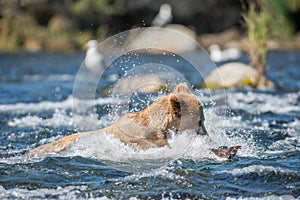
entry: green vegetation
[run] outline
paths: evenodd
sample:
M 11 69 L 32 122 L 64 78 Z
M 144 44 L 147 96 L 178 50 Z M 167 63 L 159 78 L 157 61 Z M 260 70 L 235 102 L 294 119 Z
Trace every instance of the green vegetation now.
M 268 82 L 265 76 L 266 66 L 266 61 L 268 50 L 267 42 L 269 38 L 269 34 L 268 23 L 270 19 L 270 15 L 267 11 L 265 5 L 261 4 L 260 3 L 261 9 L 257 10 L 255 3 L 251 3 L 248 12 L 244 16 L 248 32 L 249 41 L 247 45 L 247 49 L 250 57 L 251 63 L 249 64 L 257 69 L 258 73 L 257 85 L 266 85 Z
M 0 3 L 0 51 L 11 53 L 24 49 L 27 51 L 38 51 L 42 50 L 51 51 L 70 52 L 82 48 L 87 41 L 93 38 L 101 39 L 106 37 L 109 33 L 109 27 L 103 23 L 101 17 L 104 16 L 110 17 L 123 15 L 125 10 L 124 0 L 73 0 L 49 2 L 37 1 L 21 1 L 2 0 Z
M 147 5 L 147 3 L 138 3 L 133 0 L 71 0 L 49 1 L 25 0 L 0 0 L 0 51 L 5 52 L 15 52 L 24 49 L 28 51 L 38 51 L 42 50 L 49 51 L 73 51 L 79 49 L 90 39 L 95 38 L 100 40 L 116 33 L 126 30 L 131 27 L 140 27 L 143 20 L 145 24 L 150 24 L 151 20 L 157 12 L 156 8 L 162 0 Z M 296 31 L 300 29 L 300 0 L 249 0 L 250 4 L 256 4 L 255 8 L 249 7 L 249 15 L 248 22 L 250 26 L 252 18 L 258 13 L 264 13 L 259 15 L 269 15 L 267 22 L 264 21 L 264 16 L 259 16 L 263 19 L 259 26 L 264 27 L 263 23 L 267 23 L 268 27 L 267 36 L 273 39 L 287 40 L 292 39 Z M 191 25 L 196 27 L 202 24 L 198 21 L 180 21 L 187 24 L 192 23 Z M 179 1 L 184 4 L 182 0 L 173 0 L 172 5 Z M 233 5 L 238 5 L 238 1 L 234 1 Z M 262 51 L 260 56 L 264 57 Z M 252 22 L 257 24 L 256 20 Z M 204 32 L 209 30 L 200 30 Z M 190 13 L 187 9 L 185 12 Z M 263 40 L 262 38 L 257 40 Z M 264 31 L 260 28 L 259 30 Z
M 117 0 L 113 1 L 103 0 L 80 0 L 71 5 L 71 12 L 76 15 L 88 15 L 92 12 L 96 12 L 105 15 L 109 16 L 114 15 L 121 15 L 125 13 L 125 4 L 124 0 Z
M 257 69 L 258 73 L 257 85 L 273 85 L 273 83 L 267 79 L 265 75 L 266 71 L 266 62 L 268 51 L 268 46 L 267 42 L 271 39 L 280 40 L 290 40 L 295 33 L 297 23 L 296 25 L 295 19 L 297 14 L 300 10 L 300 0 L 256 0 L 254 1 L 249 1 L 249 7 L 247 11 L 243 16 L 246 24 L 248 36 L 249 41 L 247 45 L 247 50 L 249 54 L 251 62 L 250 65 L 255 67 Z
M 262 12 L 267 12 L 270 16 L 270 20 L 268 20 L 268 25 L 270 29 L 270 37 L 274 39 L 287 40 L 291 39 L 295 32 L 296 25 L 295 24 L 293 14 L 294 13 L 298 12 L 300 9 L 300 1 L 298 0 L 265 0 L 263 3 L 264 8 L 263 8 Z
M 34 19 L 31 16 L 22 14 L 17 18 L 13 16 L 13 13 L 10 14 L 12 15 L 8 15 L 0 19 L 0 49 L 4 50 L 8 52 L 12 52 L 17 51 L 24 42 L 26 38 L 34 37 L 38 36 L 37 35 L 41 30 Z M 27 27 L 32 27 L 30 28 Z
M 59 15 L 54 15 L 48 22 L 47 26 L 43 26 L 37 23 L 36 19 L 29 15 L 24 13 L 16 15 L 17 17 L 13 14 L 9 14 L 4 17 L 0 19 L 0 51 L 12 53 L 24 48 L 29 51 L 38 51 L 44 49 L 51 51 L 57 51 L 68 52 L 73 51 L 77 49 L 87 42 L 87 41 L 94 36 L 88 31 L 85 31 L 80 33 L 75 27 L 71 20 Z

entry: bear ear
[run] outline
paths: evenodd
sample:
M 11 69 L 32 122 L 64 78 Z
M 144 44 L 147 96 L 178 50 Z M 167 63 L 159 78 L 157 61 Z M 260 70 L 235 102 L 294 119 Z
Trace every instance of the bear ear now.
M 181 113 L 181 110 L 180 103 L 176 95 L 175 94 L 171 94 L 169 97 L 169 111 L 173 116 L 173 114 L 178 117 L 180 117 Z
M 183 83 L 181 83 L 177 85 L 175 89 L 175 92 L 180 93 L 190 93 L 190 89 L 188 88 L 187 84 Z

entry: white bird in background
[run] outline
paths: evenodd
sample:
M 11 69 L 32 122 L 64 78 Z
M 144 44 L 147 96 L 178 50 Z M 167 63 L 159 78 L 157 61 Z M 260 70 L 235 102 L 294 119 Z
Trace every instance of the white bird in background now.
M 170 5 L 168 4 L 162 4 L 160 7 L 159 13 L 156 16 L 153 20 L 152 22 L 152 26 L 156 26 L 161 27 L 171 22 L 173 18 L 172 11 L 172 9 Z
M 215 44 L 214 44 L 209 47 L 210 55 L 211 60 L 215 62 L 219 62 L 231 60 L 235 60 L 241 57 L 241 51 L 238 49 L 234 48 L 224 49 L 226 50 L 221 50 L 219 45 Z
M 85 67 L 92 72 L 96 73 L 97 72 L 103 71 L 105 68 L 105 66 L 103 60 L 103 56 L 99 51 L 98 46 L 98 42 L 95 40 L 89 40 L 87 44 L 87 50 L 84 62 Z

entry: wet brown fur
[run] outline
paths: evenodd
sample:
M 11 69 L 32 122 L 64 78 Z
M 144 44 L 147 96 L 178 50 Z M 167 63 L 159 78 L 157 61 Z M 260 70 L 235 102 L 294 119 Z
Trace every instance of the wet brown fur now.
M 90 135 L 102 133 L 110 134 L 119 139 L 123 143 L 135 146 L 138 149 L 147 149 L 153 147 L 162 147 L 168 145 L 167 139 L 170 130 L 175 131 L 183 131 L 189 129 L 193 130 L 200 134 L 207 134 L 204 125 L 204 117 L 202 104 L 196 96 L 190 92 L 189 88 L 184 84 L 179 84 L 176 88 L 174 92 L 158 100 L 140 112 L 126 114 L 122 116 L 113 124 L 103 129 L 92 131 L 72 134 L 51 143 L 43 145 L 31 151 L 27 156 L 31 157 L 34 156 L 41 156 L 50 153 L 60 152 L 79 140 L 82 137 L 86 137 Z

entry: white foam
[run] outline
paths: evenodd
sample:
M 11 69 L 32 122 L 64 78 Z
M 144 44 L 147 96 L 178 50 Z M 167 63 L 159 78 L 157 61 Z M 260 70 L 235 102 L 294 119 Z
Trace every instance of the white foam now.
M 75 78 L 75 76 L 74 75 L 66 74 L 55 74 L 57 75 L 53 75 L 47 76 L 49 81 L 65 82 L 69 81 L 73 81 Z
M 181 180 L 184 181 L 184 176 L 181 176 L 171 172 L 171 168 L 173 167 L 167 166 L 162 166 L 162 167 L 154 169 L 153 169 L 150 171 L 145 171 L 141 173 L 137 173 L 127 176 L 119 178 L 118 179 L 112 181 L 124 182 L 128 182 L 141 179 L 144 178 L 155 177 L 160 176 L 170 180 L 171 181 L 177 180 Z
M 93 106 L 97 104 L 104 105 L 102 104 L 114 103 L 119 100 L 112 98 L 102 98 L 87 100 L 80 100 L 71 96 L 68 97 L 68 98 L 62 101 L 58 102 L 45 101 L 37 103 L 27 103 L 7 104 L 1 104 L 0 107 L 0 113 L 3 112 L 15 112 L 19 114 L 34 112 L 38 112 L 50 110 L 61 109 L 72 109 L 74 105 L 74 107 L 79 109 L 80 108 L 84 110 L 91 106 Z
M 239 197 L 237 198 L 227 197 L 226 200 L 295 200 L 300 198 L 296 198 L 291 195 L 266 195 L 268 196 L 260 197 Z
M 33 115 L 34 116 L 29 115 L 24 117 L 16 118 L 14 118 L 8 121 L 7 124 L 12 127 L 24 128 L 27 127 L 34 129 L 36 129 L 42 127 L 60 128 L 63 127 L 75 127 L 80 131 L 85 131 L 99 129 L 105 124 L 109 124 L 106 117 L 99 119 L 94 114 L 84 115 L 74 115 L 74 116 L 67 114 L 62 110 L 60 110 L 56 109 L 52 117 L 48 118 L 43 118 Z
M 271 112 L 281 114 L 279 113 L 299 112 L 300 108 L 297 104 L 297 99 L 300 98 L 300 92 L 295 93 L 291 93 L 283 95 L 275 95 L 263 93 L 255 93 L 251 91 L 250 91 L 246 93 L 236 92 L 238 93 L 229 93 L 228 96 L 228 103 L 232 109 L 240 109 L 247 110 L 247 112 L 254 114 L 258 114 L 262 113 Z
M 90 136 L 80 139 L 76 145 L 74 145 L 72 149 L 75 154 L 79 154 L 83 156 L 92 157 L 102 160 L 122 161 L 135 160 L 145 160 L 167 159 L 179 157 L 185 153 L 185 149 L 183 147 L 186 145 L 184 144 L 190 140 L 181 136 L 177 137 L 176 135 L 170 142 L 170 147 L 155 148 L 151 148 L 147 150 L 143 150 L 137 151 L 121 142 L 118 139 L 106 134 L 98 134 Z M 184 141 L 180 141 L 180 145 L 178 140 L 184 139 L 182 138 L 186 139 Z
M 222 161 L 224 160 L 219 158 L 209 150 L 211 147 L 216 145 L 206 136 L 199 136 L 189 130 L 182 133 L 175 135 L 169 139 L 169 146 L 158 148 L 152 148 L 145 150 L 136 150 L 130 146 L 126 145 L 116 138 L 107 134 L 97 134 L 86 137 L 80 138 L 78 142 L 73 144 L 70 148 L 58 154 L 52 154 L 55 156 L 80 156 L 93 158 L 124 171 L 137 172 L 144 172 L 159 168 L 168 164 L 173 161 L 177 161 L 181 159 L 191 159 L 197 161 L 211 160 Z M 41 159 L 28 159 L 21 157 L 23 158 L 17 158 L 2 160 L 0 161 L 6 163 L 31 162 L 35 162 Z M 60 136 L 56 136 L 38 141 L 39 145 L 42 145 L 57 140 Z
M 296 173 L 298 172 L 287 169 L 286 169 L 279 167 L 268 166 L 260 165 L 253 165 L 242 168 L 236 168 L 232 170 L 224 170 L 217 172 L 220 173 L 226 173 L 234 175 L 238 175 L 252 173 L 256 173 L 260 175 L 264 175 L 264 174 L 269 172 L 273 172 L 277 174 L 277 173 L 281 173 L 298 174 Z
M 299 129 L 300 129 L 300 120 L 298 119 L 293 119 L 295 120 L 289 123 L 288 124 L 287 126 L 292 128 Z
M 94 195 L 88 193 L 88 187 L 86 186 L 75 186 L 59 187 L 52 189 L 45 188 L 41 188 L 33 190 L 22 189 L 18 188 L 7 189 L 3 188 L 0 184 L 0 199 L 45 199 L 49 198 L 49 194 L 51 194 L 51 196 L 57 196 L 58 199 L 64 199 L 69 200 L 78 199 L 79 195 L 81 198 L 102 199 L 108 199 L 107 197 L 103 196 L 104 197 L 95 198 L 91 197 Z M 81 194 L 86 193 L 83 195 Z
M 49 75 L 45 76 L 47 75 L 37 74 L 33 74 L 35 75 L 24 75 L 23 78 L 24 81 L 33 81 L 31 82 L 38 81 L 42 81 L 44 80 L 52 82 L 56 81 L 59 82 L 73 81 L 75 78 L 75 76 L 74 75 L 66 74 L 61 74 Z
M 138 151 L 131 147 L 122 143 L 119 139 L 107 134 L 97 134 L 79 139 L 78 143 L 73 144 L 71 148 L 65 155 L 78 155 L 86 157 L 92 157 L 101 160 L 106 160 L 118 162 L 128 162 L 151 161 L 151 160 L 168 162 L 172 160 L 183 159 L 191 159 L 196 161 L 201 160 L 222 160 L 209 150 L 213 147 L 215 147 L 220 144 L 224 145 L 223 141 L 226 136 L 222 136 L 221 141 L 214 141 L 210 138 L 206 136 L 200 136 L 190 131 L 184 131 L 183 133 L 175 135 L 168 140 L 169 146 L 158 148 L 152 148 L 145 150 L 140 150 Z M 235 139 L 231 139 L 227 138 L 227 142 L 228 146 L 241 145 L 243 150 L 236 155 L 241 156 L 255 156 L 255 155 L 248 153 L 255 150 L 250 149 L 241 138 Z
M 241 117 L 227 117 L 220 115 L 216 114 L 216 108 L 210 108 L 205 111 L 205 119 L 206 117 L 205 123 L 208 134 L 212 142 L 210 145 L 214 145 L 209 148 L 217 148 L 220 146 L 235 146 L 239 145 L 242 146 L 237 155 L 241 157 L 259 157 L 258 153 L 260 152 L 253 139 L 253 135 L 251 133 L 251 129 L 249 132 L 249 125 L 241 120 Z M 229 135 L 224 131 L 228 128 L 238 128 L 236 132 Z M 238 127 L 237 126 L 238 123 Z
M 267 151 L 264 153 L 273 154 L 288 152 L 293 152 L 300 151 L 300 135 L 297 136 L 289 137 L 288 137 L 283 140 L 279 140 L 275 142 L 271 145 L 269 146 Z
M 52 118 L 48 118 L 44 119 L 36 116 L 31 116 L 29 115 L 24 117 L 18 118 L 13 118 L 12 120 L 8 121 L 8 125 L 14 127 L 31 127 L 34 129 L 37 127 L 43 127 L 48 126 L 54 128 L 60 127 L 63 126 L 72 126 L 73 124 L 73 122 L 72 117 L 69 116 L 63 111 L 56 110 Z

